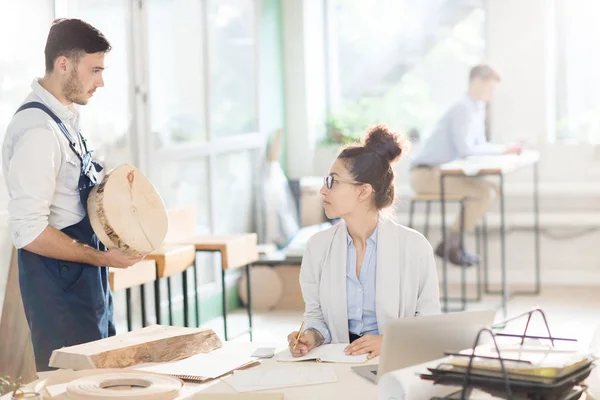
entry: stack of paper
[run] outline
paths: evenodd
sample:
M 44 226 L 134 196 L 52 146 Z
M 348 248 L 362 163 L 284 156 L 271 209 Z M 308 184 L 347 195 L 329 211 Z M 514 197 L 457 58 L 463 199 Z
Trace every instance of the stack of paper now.
M 502 345 L 500 349 L 500 355 L 505 359 L 504 365 L 509 375 L 518 374 L 521 379 L 532 378 L 554 378 L 566 375 L 591 362 L 593 358 L 590 354 L 566 350 L 558 350 L 550 346 L 540 345 Z M 473 359 L 472 368 L 475 373 L 493 375 L 502 371 L 501 366 L 497 359 L 482 358 L 476 356 L 498 357 L 498 353 L 492 345 L 477 346 L 475 351 L 476 357 Z M 450 357 L 447 363 L 453 366 L 455 371 L 465 371 L 471 360 L 467 357 Z M 464 350 L 462 354 L 471 354 L 473 350 Z

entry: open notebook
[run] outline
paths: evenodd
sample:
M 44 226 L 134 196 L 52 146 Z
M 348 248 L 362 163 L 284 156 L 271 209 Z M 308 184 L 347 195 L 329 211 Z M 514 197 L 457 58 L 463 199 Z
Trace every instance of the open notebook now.
M 260 364 L 260 361 L 245 355 L 239 355 L 207 353 L 207 354 L 200 353 L 185 359 L 173 362 L 159 364 L 147 367 L 135 368 L 138 370 L 151 372 L 173 376 L 183 380 L 194 382 L 202 382 L 221 377 L 235 370 L 248 368 L 252 366 Z
M 367 354 L 356 356 L 349 356 L 345 355 L 344 350 L 349 344 L 339 343 L 341 344 L 329 344 L 320 346 L 314 349 L 304 356 L 300 357 L 293 357 L 288 349 L 285 350 L 277 354 L 276 360 L 282 362 L 293 362 L 314 360 L 319 362 L 342 363 L 350 363 L 361 364 L 367 361 Z

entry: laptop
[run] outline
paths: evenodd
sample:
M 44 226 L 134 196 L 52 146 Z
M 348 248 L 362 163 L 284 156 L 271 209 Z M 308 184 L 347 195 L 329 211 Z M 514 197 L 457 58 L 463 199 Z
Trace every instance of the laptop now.
M 355 366 L 351 368 L 354 372 L 375 384 L 381 376 L 388 372 L 434 360 L 444 357 L 444 352 L 451 351 L 459 351 L 473 346 L 478 332 L 482 328 L 491 326 L 496 314 L 496 310 L 479 310 L 399 319 L 388 323 L 385 327 L 379 364 Z M 489 335 L 482 335 L 480 344 L 489 342 Z

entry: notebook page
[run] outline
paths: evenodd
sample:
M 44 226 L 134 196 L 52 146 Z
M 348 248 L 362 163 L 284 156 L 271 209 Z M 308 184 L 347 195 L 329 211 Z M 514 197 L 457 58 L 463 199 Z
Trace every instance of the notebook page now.
M 323 356 L 327 346 L 330 345 L 323 345 L 316 348 L 309 352 L 305 355 L 300 357 L 293 357 L 289 349 L 284 350 L 277 354 L 275 358 L 277 361 L 286 362 L 295 362 L 302 361 L 315 360 Z
M 341 343 L 339 344 L 331 344 L 323 346 L 325 351 L 320 357 L 320 361 L 324 362 L 341 363 L 354 363 L 358 364 L 365 363 L 367 360 L 368 354 L 365 354 L 357 356 L 350 356 L 345 354 L 344 351 L 348 344 Z
M 247 356 L 247 355 L 224 354 L 219 355 L 210 353 L 206 354 L 201 353 L 185 359 L 173 362 L 160 364 L 148 367 L 138 368 L 140 370 L 169 375 L 186 376 L 190 376 L 206 378 L 216 378 L 240 367 L 256 359 Z

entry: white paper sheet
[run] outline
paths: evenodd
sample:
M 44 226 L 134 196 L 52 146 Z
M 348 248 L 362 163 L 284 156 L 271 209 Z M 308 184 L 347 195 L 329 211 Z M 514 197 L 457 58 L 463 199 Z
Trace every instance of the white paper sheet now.
M 289 368 L 278 368 L 235 371 L 232 376 L 224 380 L 229 384 L 238 392 L 243 392 L 274 389 L 297 386 L 315 385 L 336 382 L 337 378 L 333 367 L 320 365 L 299 365 Z

